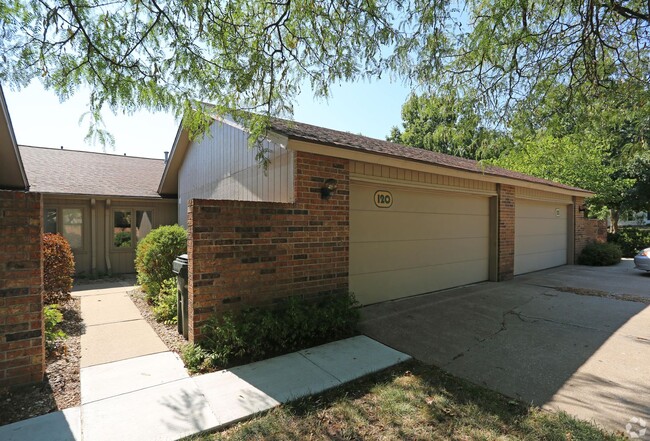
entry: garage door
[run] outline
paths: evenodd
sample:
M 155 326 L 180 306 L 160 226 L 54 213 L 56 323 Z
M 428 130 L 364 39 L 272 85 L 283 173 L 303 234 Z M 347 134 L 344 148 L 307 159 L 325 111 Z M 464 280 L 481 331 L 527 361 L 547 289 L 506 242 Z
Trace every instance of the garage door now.
M 489 198 L 485 196 L 473 196 L 460 193 L 435 193 L 431 191 L 360 183 L 352 183 L 350 194 L 350 288 L 362 304 L 370 304 L 487 280 L 489 276 Z
M 568 226 L 567 217 L 567 204 L 543 202 L 521 199 L 517 199 L 515 205 L 515 257 L 514 274 L 521 274 L 567 264 L 567 244 L 568 240 L 567 233 Z

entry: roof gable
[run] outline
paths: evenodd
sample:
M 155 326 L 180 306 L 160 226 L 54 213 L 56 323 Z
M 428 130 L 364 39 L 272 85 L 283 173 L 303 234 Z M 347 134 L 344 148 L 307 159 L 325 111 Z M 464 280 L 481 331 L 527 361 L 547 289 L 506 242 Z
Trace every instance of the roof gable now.
M 30 181 L 32 190 L 44 193 L 121 197 L 160 198 L 157 188 L 163 174 L 164 164 L 163 159 L 153 159 L 71 150 L 24 146 L 19 146 L 27 175 Z

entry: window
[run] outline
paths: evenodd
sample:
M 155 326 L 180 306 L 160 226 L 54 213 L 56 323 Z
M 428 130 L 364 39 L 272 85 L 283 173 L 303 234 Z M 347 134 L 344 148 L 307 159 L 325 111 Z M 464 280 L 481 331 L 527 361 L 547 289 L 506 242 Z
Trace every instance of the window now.
M 79 250 L 83 249 L 83 208 L 45 208 L 44 211 L 43 233 L 60 233 L 69 242 L 70 246 L 73 250 Z
M 132 248 L 152 230 L 153 226 L 153 210 L 148 210 L 115 209 L 113 213 L 113 246 L 116 248 Z M 132 224 L 135 219 L 135 225 Z
M 44 211 L 44 233 L 57 233 L 58 230 L 57 225 L 57 209 L 47 208 Z
M 152 227 L 152 211 L 148 210 L 136 210 L 136 241 L 138 242 L 142 239 L 151 231 Z
M 113 246 L 119 248 L 130 248 L 132 241 L 131 216 L 131 210 L 115 210 L 114 213 Z

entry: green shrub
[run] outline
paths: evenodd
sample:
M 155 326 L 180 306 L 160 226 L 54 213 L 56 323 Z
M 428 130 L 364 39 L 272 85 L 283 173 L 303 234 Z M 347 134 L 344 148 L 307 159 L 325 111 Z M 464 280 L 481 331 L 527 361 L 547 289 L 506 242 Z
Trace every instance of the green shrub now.
M 195 344 L 188 343 L 181 347 L 181 357 L 188 370 L 192 373 L 202 372 L 209 369 L 213 363 L 211 355 L 200 346 Z
M 624 257 L 633 257 L 641 250 L 650 247 L 650 229 L 632 228 L 622 228 L 616 233 L 608 233 L 608 242 L 614 243 L 620 246 Z
M 204 338 L 201 343 L 202 348 L 210 354 L 209 362 L 216 365 L 227 366 L 235 363 L 254 361 L 314 346 L 354 335 L 359 318 L 358 304 L 353 295 L 340 295 L 326 298 L 317 303 L 295 298 L 288 299 L 279 309 L 250 308 L 236 315 L 228 314 L 210 319 L 203 329 Z
M 45 306 L 43 310 L 43 314 L 45 333 L 45 340 L 48 347 L 52 346 L 57 340 L 65 338 L 66 334 L 60 329 L 58 329 L 58 325 L 63 321 L 63 314 L 58 310 L 58 305 L 54 304 Z
M 605 266 L 617 264 L 621 261 L 622 253 L 620 247 L 613 243 L 598 243 L 594 242 L 589 244 L 584 248 L 579 257 L 578 263 L 582 265 L 599 266 Z
M 162 283 L 160 292 L 155 301 L 153 308 L 154 317 L 158 322 L 162 322 L 166 324 L 173 324 L 177 323 L 177 285 L 176 278 L 171 278 L 166 280 Z
M 138 282 L 149 296 L 153 297 L 157 297 L 160 291 L 163 281 L 175 277 L 172 271 L 172 262 L 179 255 L 187 252 L 187 235 L 183 227 L 176 225 L 171 226 L 162 226 L 153 230 L 143 239 L 138 244 L 136 251 L 135 265 L 137 273 Z
M 45 233 L 42 238 L 43 270 L 43 278 L 44 304 L 52 304 L 67 299 L 72 288 L 75 266 L 73 253 L 68 242 L 61 234 Z

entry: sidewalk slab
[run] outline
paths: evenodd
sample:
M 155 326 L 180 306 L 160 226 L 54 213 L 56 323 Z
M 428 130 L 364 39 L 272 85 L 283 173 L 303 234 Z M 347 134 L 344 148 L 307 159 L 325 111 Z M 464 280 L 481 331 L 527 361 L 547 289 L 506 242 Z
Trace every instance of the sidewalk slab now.
M 277 406 L 281 403 L 228 370 L 223 370 L 218 372 L 198 376 L 193 379 L 208 401 L 218 421 L 219 426 L 239 421 L 243 419 Z
M 86 326 L 119 322 L 141 319 L 142 317 L 138 309 L 125 291 L 110 293 L 105 293 L 101 295 L 85 296 L 81 296 L 81 309 L 84 322 Z
M 83 436 L 85 440 L 94 441 L 135 440 L 176 440 L 217 426 L 218 422 L 207 401 L 192 379 L 188 378 L 154 387 L 90 403 L 83 405 Z
M 88 326 L 81 338 L 81 368 L 106 363 L 167 351 L 168 349 L 147 322 L 143 319 L 132 321 L 92 326 Z
M 109 363 L 88 367 L 81 369 L 81 403 L 85 404 L 102 399 L 108 398 L 178 380 L 184 379 L 189 377 L 180 358 L 174 352 L 163 352 L 155 354 Z
M 7 441 L 81 441 L 82 437 L 81 430 L 81 416 L 80 407 L 74 407 L 21 421 L 0 427 L 0 440 Z
M 368 374 L 373 373 L 407 360 L 412 357 L 382 344 L 366 336 L 363 335 L 337 341 L 298 352 L 342 383 L 348 382 Z
M 244 381 L 263 392 L 277 401 L 283 403 L 334 387 L 340 384 L 338 380 L 297 352 L 230 369 L 233 374 Z

